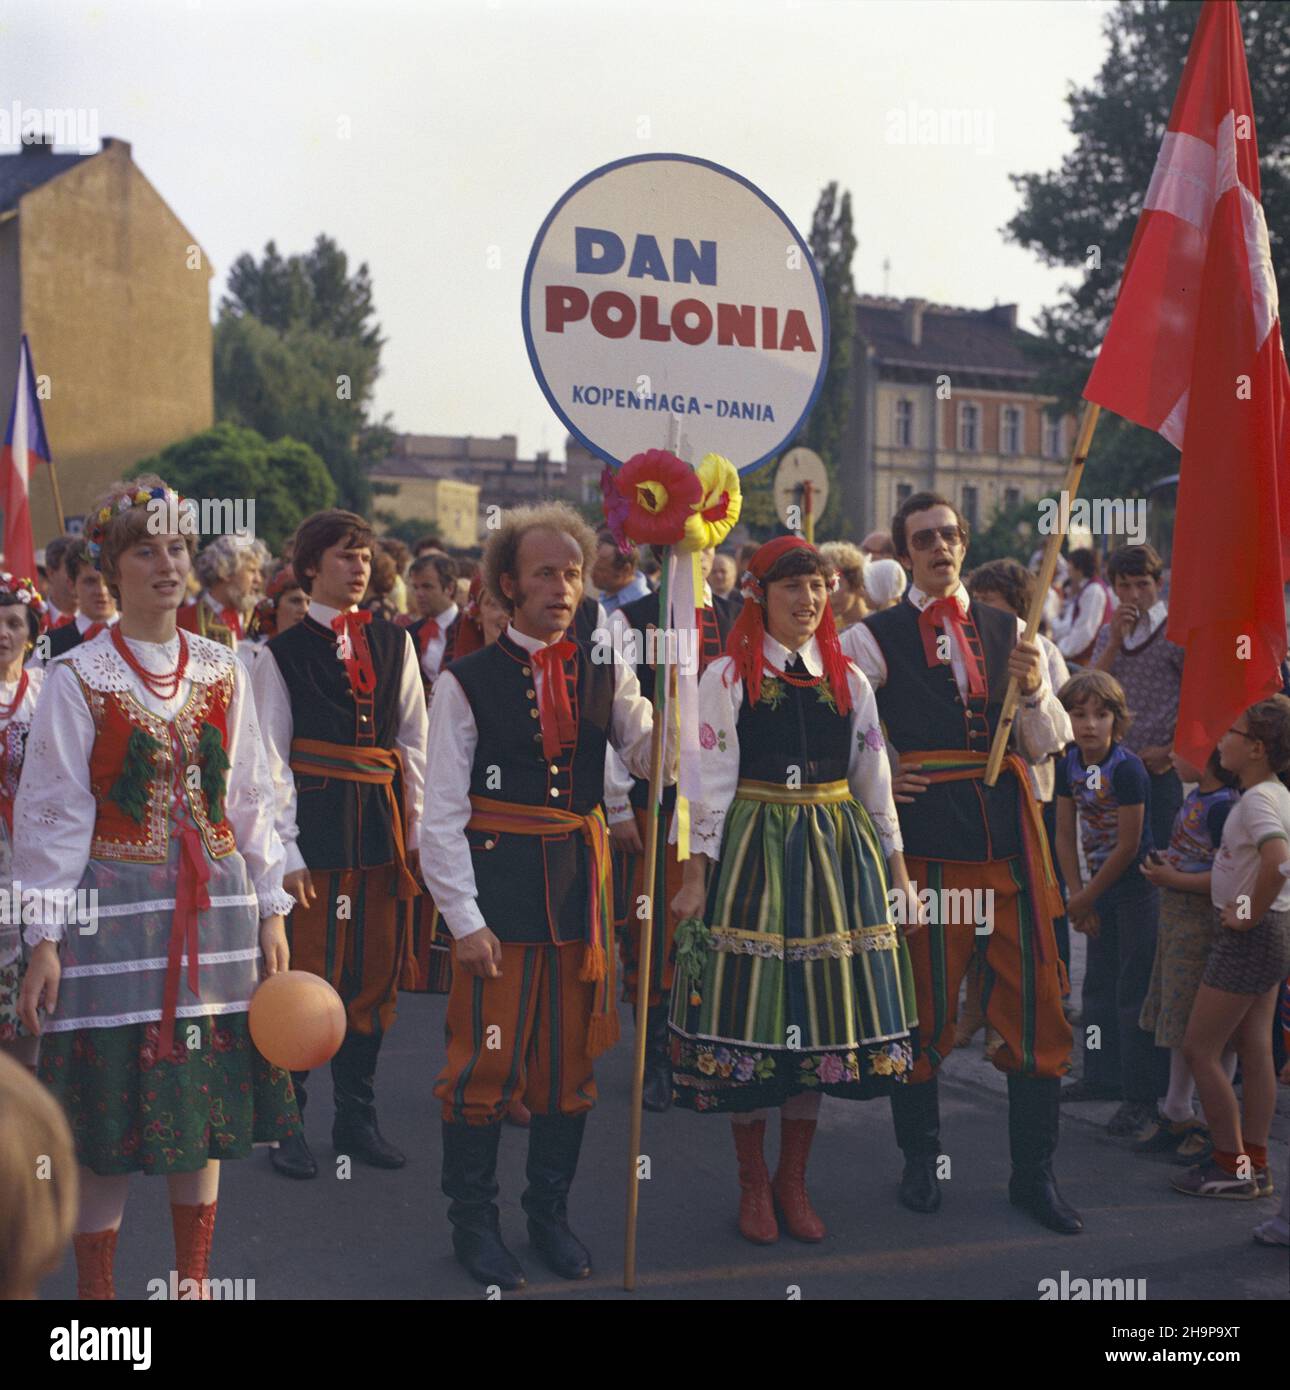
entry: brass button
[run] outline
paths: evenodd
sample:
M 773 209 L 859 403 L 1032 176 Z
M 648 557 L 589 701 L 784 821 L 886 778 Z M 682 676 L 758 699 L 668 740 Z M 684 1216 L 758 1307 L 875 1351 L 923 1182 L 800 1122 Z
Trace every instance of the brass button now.
M 559 788 L 552 788 L 550 791 L 550 796 L 553 798 L 558 798 L 560 794 Z
M 535 692 L 531 690 L 526 691 L 526 697 L 530 700 L 534 700 L 536 697 Z
M 550 767 L 550 772 L 554 775 L 558 775 L 561 770 L 558 765 L 552 764 Z
M 531 668 L 528 666 L 524 666 L 522 669 L 522 674 L 527 677 L 532 674 Z
M 542 742 L 542 736 L 540 732 L 533 735 L 533 740 L 536 742 Z
M 489 838 L 484 843 L 484 847 L 491 850 L 495 846 L 496 840 Z
M 535 719 L 539 717 L 539 712 L 535 709 L 530 709 L 529 713 L 531 718 Z

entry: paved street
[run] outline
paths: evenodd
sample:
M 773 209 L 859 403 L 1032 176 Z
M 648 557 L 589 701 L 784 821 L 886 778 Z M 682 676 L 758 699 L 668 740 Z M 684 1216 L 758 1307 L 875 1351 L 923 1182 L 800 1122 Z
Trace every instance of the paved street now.
M 1274 1299 L 1286 1297 L 1286 1250 L 1256 1246 L 1250 1229 L 1276 1209 L 1277 1200 L 1243 1203 L 1190 1200 L 1168 1189 L 1169 1163 L 1135 1156 L 1100 1130 L 1113 1106 L 1083 1105 L 1066 1108 L 1058 1169 L 1064 1192 L 1085 1216 L 1087 1232 L 1074 1238 L 1053 1236 L 1007 1205 L 1007 1121 L 1003 1078 L 980 1056 L 979 1043 L 949 1061 L 942 1082 L 943 1140 L 953 1163 L 941 1213 L 923 1217 L 900 1208 L 894 1194 L 900 1165 L 885 1101 L 861 1105 L 825 1099 L 809 1184 L 830 1236 L 817 1248 L 784 1239 L 761 1249 L 742 1242 L 734 1226 L 738 1192 L 728 1120 L 682 1112 L 645 1116 L 644 1145 L 653 1173 L 641 1189 L 638 1298 L 789 1298 L 795 1285 L 803 1299 L 1035 1298 L 1043 1278 L 1146 1278 L 1147 1299 Z M 442 1051 L 443 999 L 406 995 L 382 1061 L 383 1128 L 412 1155 L 406 1170 L 391 1175 L 357 1167 L 349 1181 L 324 1173 L 315 1182 L 293 1183 L 271 1172 L 267 1151 L 225 1167 L 211 1276 L 255 1280 L 256 1299 L 459 1299 L 482 1295 L 451 1257 L 444 1201 L 438 1190 L 439 1124 L 430 1089 Z M 522 1298 L 625 1298 L 621 1285 L 630 1047 L 625 1040 L 598 1068 L 602 1100 L 591 1119 L 573 1205 L 574 1227 L 592 1249 L 597 1268 L 590 1282 L 572 1286 L 547 1274 L 527 1245 L 520 1199 L 526 1136 L 508 1126 L 503 1139 L 503 1231 L 532 1279 Z M 118 1292 L 122 1298 L 144 1298 L 148 1279 L 166 1276 L 173 1262 L 164 1184 L 136 1177 L 118 1253 Z M 329 1086 L 319 1085 L 310 1104 L 309 1135 L 319 1161 L 331 1163 Z M 1273 1174 L 1280 1189 L 1287 1173 L 1288 1092 L 1283 1088 L 1272 1150 Z M 71 1257 L 43 1291 L 50 1298 L 74 1294 Z

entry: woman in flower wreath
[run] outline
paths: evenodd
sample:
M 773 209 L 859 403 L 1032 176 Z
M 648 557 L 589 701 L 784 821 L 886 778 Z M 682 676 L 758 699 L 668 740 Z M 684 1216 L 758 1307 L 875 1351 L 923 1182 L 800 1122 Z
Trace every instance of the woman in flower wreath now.
M 908 950 L 888 911 L 888 884 L 909 894 L 898 822 L 873 691 L 864 675 L 842 655 L 829 604 L 832 570 L 812 545 L 789 535 L 769 542 L 754 554 L 740 587 L 746 599 L 723 656 L 707 668 L 699 690 L 703 801 L 692 808 L 692 856 L 672 908 L 681 919 L 671 1013 L 673 1072 L 678 1104 L 695 1110 L 731 1112 L 741 1191 L 739 1230 L 751 1242 L 777 1240 L 776 1204 L 795 1239 L 818 1242 L 826 1233 L 807 1196 L 804 1180 L 821 1094 L 867 1100 L 903 1082 L 915 1059 L 915 997 Z M 762 1154 L 767 1112 L 782 1108 L 779 1168 L 772 1183 Z M 705 896 L 708 861 L 718 861 Z
M 7 895 L 7 903 L 0 903 L 0 1050 L 34 1070 L 38 1044 L 19 1019 L 18 1001 L 25 965 L 20 912 L 13 905 L 12 843 L 14 799 L 22 769 L 28 733 L 45 673 L 41 666 L 26 671 L 24 664 L 33 650 L 49 609 L 31 580 L 0 571 L 0 887 Z
M 120 623 L 51 664 L 32 728 L 15 808 L 14 872 L 26 889 L 44 890 L 45 911 L 25 932 L 32 951 L 19 1005 L 25 1027 L 42 1036 L 40 1074 L 68 1112 L 80 1166 L 80 1204 L 74 1241 L 81 1298 L 113 1298 L 113 1258 L 131 1171 L 167 1175 L 179 1277 L 204 1289 L 217 1201 L 220 1160 L 249 1156 L 253 1143 L 287 1138 L 300 1124 L 289 1076 L 265 1062 L 250 1038 L 246 1011 L 259 974 L 288 968 L 283 916 L 293 901 L 282 889 L 283 848 L 272 824 L 274 799 L 246 672 L 228 647 L 175 627 L 195 540 L 159 522 L 154 502 L 177 508 L 181 502 L 157 476 L 114 484 L 90 515 L 90 550 L 121 608 Z

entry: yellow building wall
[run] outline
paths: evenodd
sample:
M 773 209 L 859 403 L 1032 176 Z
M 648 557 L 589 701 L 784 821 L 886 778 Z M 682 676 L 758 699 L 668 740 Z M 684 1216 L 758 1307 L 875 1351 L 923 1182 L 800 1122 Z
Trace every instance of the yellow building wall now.
M 397 493 L 378 497 L 373 504 L 377 509 L 390 512 L 398 519 L 421 519 L 435 523 L 444 543 L 455 548 L 470 548 L 478 544 L 478 498 L 481 490 L 480 486 L 450 479 L 382 478 L 376 473 L 376 480 L 397 484 Z
M 19 206 L 19 267 L 22 328 L 29 336 L 37 373 L 50 378 L 50 397 L 41 404 L 68 515 L 84 513 L 96 492 L 139 460 L 213 424 L 213 372 L 209 290 L 212 268 L 195 240 L 134 165 L 124 146 L 112 145 L 24 197 Z M 32 482 L 32 518 L 36 547 L 41 547 L 58 531 L 48 481 L 43 468 Z

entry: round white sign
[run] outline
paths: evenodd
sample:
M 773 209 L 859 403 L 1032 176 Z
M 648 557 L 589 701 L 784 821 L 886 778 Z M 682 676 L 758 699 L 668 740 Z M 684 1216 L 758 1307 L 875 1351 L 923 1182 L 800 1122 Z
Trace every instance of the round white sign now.
M 828 360 L 829 330 L 825 293 L 809 249 L 785 214 L 753 184 L 729 170 L 687 155 L 632 156 L 587 174 L 559 200 L 538 231 L 525 272 L 521 312 L 527 348 L 536 377 L 553 409 L 582 444 L 617 466 L 640 451 L 667 446 L 672 417 L 678 418 L 682 456 L 695 463 L 709 451 L 729 457 L 743 473 L 763 465 L 797 434 L 822 385 Z

